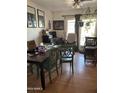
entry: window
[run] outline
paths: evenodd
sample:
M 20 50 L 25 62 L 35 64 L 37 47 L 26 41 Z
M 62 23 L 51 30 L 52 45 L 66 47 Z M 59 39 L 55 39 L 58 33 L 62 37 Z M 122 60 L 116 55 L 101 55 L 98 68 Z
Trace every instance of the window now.
M 69 33 L 75 33 L 75 20 L 67 20 L 67 37 Z

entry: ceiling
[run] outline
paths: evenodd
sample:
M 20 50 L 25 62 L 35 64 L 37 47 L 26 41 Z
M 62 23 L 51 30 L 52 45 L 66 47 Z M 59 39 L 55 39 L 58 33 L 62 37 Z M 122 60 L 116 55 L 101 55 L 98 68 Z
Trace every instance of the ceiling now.
M 72 8 L 73 2 L 74 4 L 74 0 L 31 0 L 35 3 L 36 3 L 45 8 L 52 11 L 61 11 L 70 10 L 74 10 L 76 9 Z M 81 10 L 82 8 L 91 7 L 97 7 L 97 1 L 95 0 L 91 0 L 93 1 L 89 1 L 81 2 Z

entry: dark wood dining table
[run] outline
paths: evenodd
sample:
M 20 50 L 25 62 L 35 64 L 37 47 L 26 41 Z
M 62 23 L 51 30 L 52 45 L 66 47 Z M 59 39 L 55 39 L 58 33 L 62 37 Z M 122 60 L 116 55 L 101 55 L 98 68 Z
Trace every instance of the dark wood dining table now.
M 40 69 L 40 76 L 41 84 L 44 91 L 45 89 L 45 76 L 43 68 L 43 64 L 46 58 L 47 59 L 49 56 L 49 52 L 48 51 L 53 48 L 58 48 L 61 46 L 57 45 L 59 46 L 53 46 L 55 47 L 52 46 L 48 47 L 45 54 L 37 54 L 33 56 L 31 56 L 27 55 L 27 62 L 33 64 L 38 65 Z

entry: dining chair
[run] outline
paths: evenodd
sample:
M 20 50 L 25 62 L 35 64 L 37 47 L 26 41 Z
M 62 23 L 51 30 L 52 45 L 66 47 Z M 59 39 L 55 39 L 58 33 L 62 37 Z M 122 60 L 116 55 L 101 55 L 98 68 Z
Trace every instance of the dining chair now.
M 67 39 L 67 43 L 71 43 L 71 44 L 76 42 L 76 35 L 73 33 L 69 33 Z
M 34 53 L 34 49 L 36 48 L 36 44 L 34 40 L 30 40 L 32 41 L 27 41 L 27 49 L 28 47 L 27 53 Z M 32 64 L 27 64 L 28 69 L 27 69 L 29 73 L 30 71 L 33 75 L 33 71 Z
M 70 45 L 74 47 L 73 48 L 74 52 L 78 50 L 76 44 L 76 37 L 75 33 L 69 33 L 66 41 L 66 45 Z
M 74 55 L 74 51 L 73 46 L 69 45 L 63 45 L 62 47 L 61 45 L 60 52 L 60 60 L 61 72 L 62 74 L 62 68 L 63 70 L 62 65 L 64 63 L 70 63 L 70 67 L 72 67 L 72 75 L 74 73 L 73 60 Z
M 88 61 L 94 63 L 96 66 L 97 60 L 97 38 L 95 37 L 85 37 L 86 42 L 85 40 L 84 53 L 84 59 L 85 65 Z
M 28 50 L 27 53 L 35 54 L 35 51 L 37 48 L 35 41 L 36 40 L 29 40 L 31 41 L 27 41 L 27 46 Z M 28 69 L 29 67 L 32 74 L 33 74 L 33 68 L 34 70 L 33 66 L 34 65 L 30 63 L 28 67 Z M 36 65 L 37 78 L 38 80 L 39 76 L 39 65 Z
M 44 61 L 43 68 L 48 71 L 49 77 L 50 82 L 52 82 L 51 75 L 52 72 L 56 71 L 56 72 L 58 76 L 58 69 L 57 65 L 58 53 L 58 49 L 56 48 L 52 48 L 48 51 L 49 53 L 49 57 Z

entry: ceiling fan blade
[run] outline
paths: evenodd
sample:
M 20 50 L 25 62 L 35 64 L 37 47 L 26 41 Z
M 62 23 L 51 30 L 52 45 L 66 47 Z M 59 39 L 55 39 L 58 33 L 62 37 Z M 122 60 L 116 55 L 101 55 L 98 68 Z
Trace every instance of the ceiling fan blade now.
M 80 0 L 74 0 L 74 2 L 78 2 Z
M 86 1 L 94 1 L 92 0 L 80 0 L 81 2 Z
M 81 0 L 74 0 L 73 6 L 77 4 L 79 5 L 80 1 Z
M 74 0 L 75 3 L 80 3 L 80 0 Z

